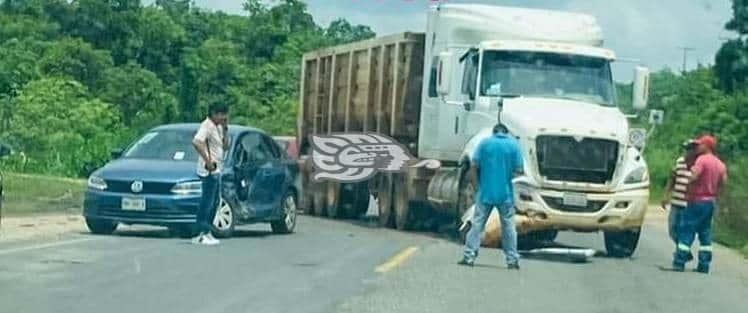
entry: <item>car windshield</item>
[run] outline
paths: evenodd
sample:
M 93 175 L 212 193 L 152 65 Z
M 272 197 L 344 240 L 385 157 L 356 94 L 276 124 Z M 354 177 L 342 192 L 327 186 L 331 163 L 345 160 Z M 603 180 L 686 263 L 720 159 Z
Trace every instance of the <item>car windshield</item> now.
M 614 86 L 612 80 L 609 61 L 604 59 L 584 56 L 542 52 L 512 51 L 489 51 L 484 53 L 481 80 L 481 96 L 495 96 L 507 94 L 525 96 L 546 97 L 568 99 L 596 103 L 607 106 L 615 106 Z
M 123 155 L 124 158 L 150 159 L 157 160 L 197 161 L 198 156 L 192 145 L 192 141 L 195 131 L 191 130 L 159 130 L 149 132 L 136 141 Z

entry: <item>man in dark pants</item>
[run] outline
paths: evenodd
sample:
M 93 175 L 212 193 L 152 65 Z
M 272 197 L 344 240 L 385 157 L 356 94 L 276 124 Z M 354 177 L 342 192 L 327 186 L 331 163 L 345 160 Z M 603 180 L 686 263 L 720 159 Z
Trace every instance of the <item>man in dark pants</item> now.
M 671 172 L 671 176 L 666 185 L 664 193 L 664 197 L 661 203 L 663 209 L 667 210 L 668 205 L 670 205 L 668 220 L 668 232 L 670 237 L 673 241 L 677 250 L 677 237 L 676 226 L 679 225 L 681 217 L 687 206 L 687 191 L 691 176 L 690 170 L 694 163 L 696 158 L 696 144 L 694 140 L 688 140 L 682 144 L 684 150 L 682 155 L 678 157 Z M 689 260 L 694 258 L 689 256 Z
M 202 185 L 202 197 L 196 220 L 199 234 L 191 241 L 195 244 L 214 245 L 221 243 L 211 234 L 213 220 L 220 200 L 220 176 L 225 149 L 229 147 L 228 133 L 228 110 L 226 106 L 221 104 L 213 104 L 209 109 L 209 115 L 201 124 L 193 140 L 193 144 L 199 155 L 197 174 L 201 177 Z
M 711 136 L 703 136 L 696 140 L 698 157 L 691 169 L 691 175 L 688 196 L 688 206 L 684 211 L 676 228 L 678 242 L 672 268 L 676 271 L 684 271 L 689 256 L 691 252 L 691 246 L 698 234 L 700 246 L 699 248 L 697 272 L 709 273 L 712 259 L 712 220 L 718 195 L 721 188 L 727 181 L 727 172 L 724 163 L 714 155 L 717 143 L 715 138 Z
M 515 209 L 514 204 L 514 194 L 512 180 L 514 174 L 523 172 L 523 160 L 518 141 L 509 135 L 506 127 L 500 123 L 493 128 L 493 136 L 485 139 L 477 146 L 472 159 L 472 170 L 477 172 L 479 182 L 474 213 L 466 240 L 463 259 L 457 264 L 472 266 L 477 258 L 482 234 L 487 220 L 493 209 L 497 208 L 500 216 L 502 233 L 502 247 L 506 258 L 506 262 L 509 269 L 519 269 L 519 254 L 517 250 L 517 235 L 514 220 Z

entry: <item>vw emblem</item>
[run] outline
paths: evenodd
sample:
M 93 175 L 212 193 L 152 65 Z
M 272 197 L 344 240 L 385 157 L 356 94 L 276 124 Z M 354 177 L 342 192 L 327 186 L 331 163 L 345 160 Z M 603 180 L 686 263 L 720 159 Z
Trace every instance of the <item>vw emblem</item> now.
M 131 188 L 132 192 L 137 193 L 141 192 L 143 189 L 143 182 L 141 181 L 134 181 L 131 186 Z

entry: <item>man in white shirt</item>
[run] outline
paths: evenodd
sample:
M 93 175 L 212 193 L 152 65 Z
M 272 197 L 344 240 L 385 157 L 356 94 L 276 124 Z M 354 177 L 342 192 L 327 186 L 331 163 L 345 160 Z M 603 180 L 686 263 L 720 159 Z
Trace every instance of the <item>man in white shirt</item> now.
M 220 176 L 224 155 L 224 150 L 229 147 L 228 130 L 228 108 L 221 104 L 212 104 L 209 109 L 209 115 L 201 124 L 193 140 L 193 144 L 199 155 L 197 166 L 197 173 L 202 182 L 202 200 L 198 209 L 196 222 L 200 233 L 191 241 L 196 244 L 213 245 L 221 243 L 211 234 L 212 224 L 220 198 Z

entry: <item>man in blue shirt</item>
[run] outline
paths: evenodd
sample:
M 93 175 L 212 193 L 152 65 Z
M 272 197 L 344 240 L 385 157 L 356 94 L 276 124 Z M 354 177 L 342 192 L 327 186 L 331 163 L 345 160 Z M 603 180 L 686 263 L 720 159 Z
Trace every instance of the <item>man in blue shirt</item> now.
M 503 124 L 499 123 L 494 127 L 492 136 L 481 141 L 477 147 L 472 158 L 473 170 L 478 172 L 478 188 L 474 212 L 471 222 L 471 227 L 467 235 L 463 259 L 457 264 L 472 266 L 477 258 L 482 234 L 489 216 L 494 208 L 498 209 L 501 221 L 502 241 L 502 246 L 509 269 L 519 269 L 519 254 L 517 250 L 517 235 L 514 220 L 515 209 L 514 204 L 514 194 L 512 180 L 515 174 L 523 173 L 523 160 L 518 141 L 509 135 L 507 129 Z

